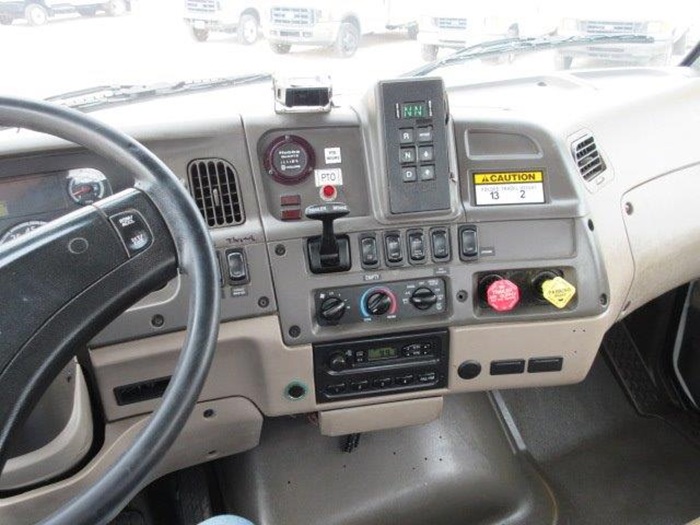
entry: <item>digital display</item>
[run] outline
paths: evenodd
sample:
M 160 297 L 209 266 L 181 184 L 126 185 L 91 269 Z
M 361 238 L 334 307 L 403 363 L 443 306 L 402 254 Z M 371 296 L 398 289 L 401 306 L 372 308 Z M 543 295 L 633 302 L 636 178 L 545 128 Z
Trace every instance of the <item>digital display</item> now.
M 400 114 L 402 119 L 424 118 L 428 117 L 428 106 L 426 102 L 423 101 L 419 102 L 412 102 L 402 103 L 400 106 Z
M 15 179 L 0 182 L 0 218 L 12 218 L 66 209 L 67 205 L 67 194 L 64 187 L 64 180 L 61 176 L 66 174 L 62 173 L 52 173 L 52 174 Z
M 370 362 L 374 361 L 394 358 L 398 357 L 398 349 L 394 347 L 381 347 L 377 348 L 372 348 L 368 350 L 368 361 Z

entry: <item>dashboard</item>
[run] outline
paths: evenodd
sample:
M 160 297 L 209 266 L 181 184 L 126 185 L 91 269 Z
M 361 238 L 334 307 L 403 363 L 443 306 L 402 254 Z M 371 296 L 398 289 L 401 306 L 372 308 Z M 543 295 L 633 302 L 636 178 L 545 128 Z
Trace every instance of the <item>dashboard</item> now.
M 376 83 L 362 96 L 337 97 L 330 113 L 274 113 L 267 91 L 241 86 L 234 97 L 247 105 L 230 110 L 234 96 L 224 91 L 102 111 L 100 117 L 143 141 L 186 184 L 210 228 L 221 269 L 221 328 L 216 357 L 200 400 L 244 399 L 266 417 L 319 412 L 322 433 L 334 433 L 339 421 L 344 433 L 424 422 L 437 407 L 412 403 L 459 392 L 574 383 L 586 377 L 605 332 L 612 324 L 652 298 L 700 275 L 698 222 L 692 212 L 700 178 L 700 163 L 688 116 L 700 108 L 697 72 L 676 67 L 672 70 L 635 69 L 583 72 L 503 80 L 446 89 L 441 78 L 387 80 Z M 187 312 L 187 278 L 182 274 L 126 311 L 91 341 L 89 357 L 106 422 L 115 424 L 151 412 L 168 383 L 182 342 Z M 131 186 L 130 176 L 102 160 L 58 140 L 25 132 L 3 143 L 0 164 L 0 239 L 7 242 L 51 219 Z M 367 407 L 387 407 L 385 422 L 368 424 Z

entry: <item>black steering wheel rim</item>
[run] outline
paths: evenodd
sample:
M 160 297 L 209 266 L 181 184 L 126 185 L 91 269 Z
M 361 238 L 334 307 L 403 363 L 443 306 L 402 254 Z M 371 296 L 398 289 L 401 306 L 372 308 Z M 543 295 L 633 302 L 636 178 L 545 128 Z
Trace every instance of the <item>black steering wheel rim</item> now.
M 0 125 L 27 129 L 52 135 L 79 145 L 96 154 L 117 164 L 133 175 L 136 187 L 147 195 L 160 213 L 174 241 L 180 273 L 185 274 L 190 282 L 190 296 L 186 338 L 177 365 L 161 403 L 131 446 L 90 489 L 68 503 L 43 522 L 54 524 L 108 523 L 140 489 L 183 427 L 196 402 L 205 380 L 214 353 L 219 324 L 219 276 L 213 248 L 207 227 L 185 188 L 165 164 L 135 140 L 95 119 L 78 112 L 43 102 L 10 97 L 0 97 Z

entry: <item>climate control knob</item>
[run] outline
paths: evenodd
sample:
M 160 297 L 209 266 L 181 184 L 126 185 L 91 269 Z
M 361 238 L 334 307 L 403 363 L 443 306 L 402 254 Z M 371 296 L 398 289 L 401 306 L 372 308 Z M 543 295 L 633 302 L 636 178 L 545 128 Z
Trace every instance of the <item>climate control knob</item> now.
M 374 316 L 378 316 L 386 314 L 392 308 L 392 298 L 384 291 L 375 291 L 366 298 L 365 303 L 366 308 L 369 313 Z
M 426 310 L 433 306 L 437 301 L 437 297 L 433 290 L 429 288 L 425 287 L 420 287 L 414 290 L 410 298 L 410 302 L 412 303 L 414 307 L 420 310 Z
M 318 316 L 323 320 L 329 322 L 337 322 L 344 316 L 346 309 L 346 304 L 343 299 L 336 297 L 328 297 L 323 301 L 319 307 Z

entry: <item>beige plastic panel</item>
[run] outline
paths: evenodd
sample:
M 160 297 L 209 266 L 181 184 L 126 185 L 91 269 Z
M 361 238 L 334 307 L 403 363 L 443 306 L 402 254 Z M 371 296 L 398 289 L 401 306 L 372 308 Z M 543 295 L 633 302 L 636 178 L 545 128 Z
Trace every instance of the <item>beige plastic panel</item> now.
M 451 346 L 449 386 L 451 391 L 471 391 L 557 385 L 575 383 L 583 380 L 589 371 L 607 327 L 604 317 L 573 321 L 561 321 L 465 327 L 451 329 Z M 534 357 L 563 357 L 563 368 L 562 372 L 527 373 L 512 375 L 489 376 L 490 361 L 509 359 L 529 359 Z M 469 360 L 479 361 L 483 367 L 480 375 L 473 379 L 465 380 L 459 377 L 457 371 L 460 363 Z
M 414 399 L 466 391 L 575 383 L 585 377 L 596 354 L 603 335 L 608 325 L 605 317 L 578 320 L 509 324 L 496 324 L 451 328 L 449 388 L 425 392 L 415 392 L 317 405 L 314 394 L 312 346 L 287 347 L 282 341 L 277 316 L 222 323 L 216 355 L 200 400 L 234 396 L 248 397 L 265 415 L 274 416 Z M 183 333 L 175 333 L 146 340 L 100 348 L 91 352 L 103 405 L 108 418 L 113 420 L 153 410 L 158 403 L 154 400 L 120 407 L 116 405 L 113 389 L 118 386 L 165 376 L 172 373 L 183 339 Z M 547 356 L 564 356 L 563 372 L 493 376 L 488 375 L 489 361 L 497 359 L 526 359 Z M 468 382 L 457 377 L 458 364 L 471 359 L 479 360 L 485 369 L 480 376 Z M 285 396 L 285 389 L 292 381 L 307 385 L 309 392 L 302 400 L 291 400 Z
M 700 210 L 697 205 L 700 194 L 700 166 L 696 166 L 660 177 L 640 186 L 625 194 L 622 200 L 622 210 L 628 202 L 632 214 L 622 211 L 633 255 L 635 267 L 635 279 L 628 297 L 629 305 L 626 310 L 631 311 L 663 293 L 700 276 Z
M 326 411 L 319 413 L 319 423 L 321 434 L 329 436 L 341 436 L 353 433 L 367 432 L 427 423 L 436 419 L 441 415 L 443 406 L 443 397 L 438 397 L 427 398 L 369 406 Z
M 198 404 L 187 422 L 180 435 L 164 459 L 152 473 L 151 480 L 172 471 L 253 448 L 259 443 L 262 420 L 260 413 L 249 401 L 241 398 L 229 398 Z M 106 426 L 105 443 L 98 455 L 78 473 L 66 480 L 16 496 L 0 500 L 0 524 L 13 525 L 36 523 L 77 495 L 82 493 L 101 478 L 102 473 L 127 449 L 146 421 L 145 416 L 126 419 Z M 206 418 L 202 415 L 207 408 L 214 411 L 214 417 Z

